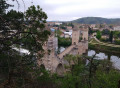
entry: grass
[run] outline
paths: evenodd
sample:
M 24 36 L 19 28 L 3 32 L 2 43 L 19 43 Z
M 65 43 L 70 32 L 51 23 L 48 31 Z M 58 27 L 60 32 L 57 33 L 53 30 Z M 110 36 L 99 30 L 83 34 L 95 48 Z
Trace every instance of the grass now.
M 116 54 L 120 54 L 120 45 L 111 44 L 107 43 L 101 42 L 98 41 L 93 38 L 93 40 L 92 38 L 90 42 L 89 43 L 89 48 L 92 49 L 97 49 L 98 50 L 107 52 Z
M 100 42 L 96 41 L 94 38 L 92 39 L 91 40 L 89 43 L 94 44 L 102 45 L 112 47 L 116 47 L 120 48 L 120 45 L 111 44 L 109 43 Z

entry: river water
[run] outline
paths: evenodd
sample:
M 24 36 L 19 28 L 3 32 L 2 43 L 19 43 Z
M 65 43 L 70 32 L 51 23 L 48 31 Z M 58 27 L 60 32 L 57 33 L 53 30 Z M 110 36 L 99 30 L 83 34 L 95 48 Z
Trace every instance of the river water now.
M 97 59 L 101 60 L 105 59 L 109 59 L 113 64 L 113 65 L 115 68 L 120 70 L 120 55 L 115 55 L 111 53 L 101 52 L 102 51 L 99 52 L 95 50 L 88 50 L 88 56 L 91 56 L 95 54 L 96 52 L 96 58 L 93 59 Z M 60 49 L 59 47 L 60 53 L 64 51 L 66 49 L 64 47 L 60 47 Z M 88 62 L 88 60 L 86 64 L 90 63 Z
M 113 64 L 113 65 L 115 68 L 120 70 L 120 56 L 116 55 L 107 54 L 104 52 L 97 52 L 94 50 L 88 50 L 88 56 L 91 56 L 95 54 L 96 52 L 96 58 L 93 59 L 97 59 L 101 60 L 105 59 L 109 59 Z

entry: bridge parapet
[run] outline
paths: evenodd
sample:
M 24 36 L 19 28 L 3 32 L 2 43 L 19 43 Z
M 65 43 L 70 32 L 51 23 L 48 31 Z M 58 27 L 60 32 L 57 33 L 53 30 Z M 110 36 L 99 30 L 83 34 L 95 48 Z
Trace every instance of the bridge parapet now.
M 60 58 L 61 59 L 73 49 L 74 46 L 75 48 L 75 45 L 72 45 L 70 46 L 57 56 Z

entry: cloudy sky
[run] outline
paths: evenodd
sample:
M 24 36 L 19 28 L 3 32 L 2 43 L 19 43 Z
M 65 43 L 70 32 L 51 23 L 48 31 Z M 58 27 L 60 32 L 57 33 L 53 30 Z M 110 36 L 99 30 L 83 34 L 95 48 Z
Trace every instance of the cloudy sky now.
M 33 4 L 34 5 L 40 5 L 40 6 L 43 10 L 44 11 L 47 13 L 48 17 L 48 21 L 68 21 L 83 17 L 97 17 L 114 18 L 120 18 L 120 0 L 24 0 L 24 2 L 23 4 L 22 0 L 18 0 L 20 5 L 20 6 L 19 10 L 22 11 L 26 10 L 27 8 Z M 13 5 L 14 3 L 14 9 L 18 10 L 18 4 L 16 2 L 12 2 Z M 11 3 L 11 0 L 8 0 L 9 3 Z M 25 3 L 25 7 L 24 8 L 24 3 Z M 32 2 L 34 3 L 31 3 Z

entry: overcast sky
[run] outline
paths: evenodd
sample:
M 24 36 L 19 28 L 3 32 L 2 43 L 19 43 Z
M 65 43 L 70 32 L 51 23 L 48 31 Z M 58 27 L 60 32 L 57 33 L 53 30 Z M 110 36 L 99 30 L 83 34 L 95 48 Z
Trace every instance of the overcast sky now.
M 19 10 L 22 11 L 26 10 L 27 8 L 33 4 L 34 5 L 40 5 L 40 6 L 43 10 L 44 11 L 47 13 L 48 17 L 48 21 L 68 21 L 83 17 L 97 17 L 114 18 L 120 18 L 120 0 L 24 0 L 24 2 L 23 4 L 22 0 L 18 0 L 20 5 L 20 6 Z M 14 5 L 14 9 L 18 10 L 18 4 L 16 2 L 12 2 L 15 6 Z M 9 3 L 11 3 L 11 1 L 12 0 L 8 0 Z M 24 9 L 24 4 L 25 2 L 25 7 Z M 30 2 L 34 1 L 33 2 L 33 3 Z

